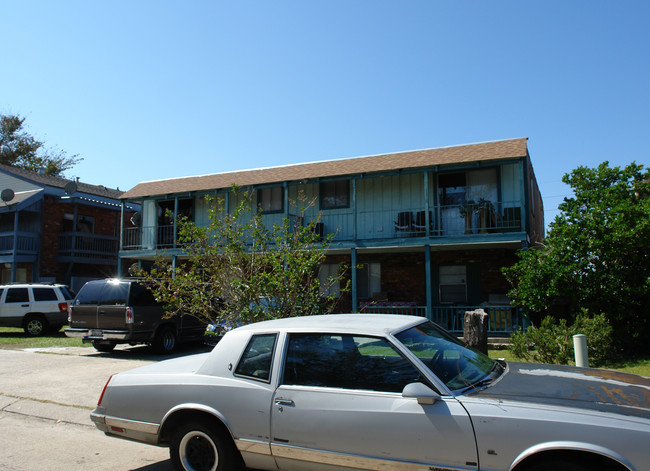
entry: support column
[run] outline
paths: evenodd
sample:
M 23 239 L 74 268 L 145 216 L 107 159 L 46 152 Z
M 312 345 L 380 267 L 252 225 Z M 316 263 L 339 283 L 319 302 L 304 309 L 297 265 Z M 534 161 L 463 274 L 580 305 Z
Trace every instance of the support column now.
M 357 284 L 357 252 L 356 248 L 351 248 L 351 283 L 352 303 L 351 312 L 358 312 L 358 307 Z
M 432 286 L 431 263 L 431 249 L 429 244 L 424 245 L 425 253 L 425 272 L 426 294 L 426 315 L 427 319 L 432 320 L 432 306 L 433 302 L 432 295 Z

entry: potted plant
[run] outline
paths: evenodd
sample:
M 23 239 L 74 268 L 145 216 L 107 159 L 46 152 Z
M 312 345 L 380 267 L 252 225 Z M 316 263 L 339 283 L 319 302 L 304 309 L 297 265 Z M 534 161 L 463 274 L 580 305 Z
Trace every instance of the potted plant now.
M 480 222 L 480 233 L 488 233 L 488 227 L 492 228 L 492 219 L 494 212 L 494 207 L 491 201 L 481 198 L 476 204 L 475 211 L 479 214 Z

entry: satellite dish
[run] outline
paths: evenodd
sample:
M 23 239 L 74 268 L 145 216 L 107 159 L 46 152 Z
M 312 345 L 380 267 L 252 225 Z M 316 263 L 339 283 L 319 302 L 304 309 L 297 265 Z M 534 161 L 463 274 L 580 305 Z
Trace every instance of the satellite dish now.
M 12 201 L 15 195 L 13 190 L 9 189 L 5 189 L 0 193 L 0 197 L 4 203 L 11 201 L 11 199 Z
M 76 192 L 77 191 L 77 187 L 76 183 L 71 181 L 66 184 L 64 188 L 64 191 L 68 196 Z
M 141 213 L 136 211 L 130 219 L 131 223 L 135 226 L 137 226 L 140 224 L 141 220 Z

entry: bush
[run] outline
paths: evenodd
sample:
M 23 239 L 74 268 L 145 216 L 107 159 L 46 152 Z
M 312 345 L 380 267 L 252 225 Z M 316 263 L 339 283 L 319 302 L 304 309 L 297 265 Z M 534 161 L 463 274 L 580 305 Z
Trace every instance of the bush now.
M 573 324 L 568 327 L 566 319 L 560 319 L 557 323 L 554 317 L 548 316 L 543 319 L 539 327 L 531 326 L 527 332 L 518 331 L 512 334 L 510 338 L 512 343 L 511 351 L 518 358 L 528 361 L 558 364 L 568 364 L 574 359 L 573 340 L 573 335 L 584 334 L 587 338 L 588 357 L 590 366 L 601 366 L 613 358 L 612 344 L 613 330 L 605 315 L 601 314 L 590 317 L 587 310 L 583 309 L 577 316 Z

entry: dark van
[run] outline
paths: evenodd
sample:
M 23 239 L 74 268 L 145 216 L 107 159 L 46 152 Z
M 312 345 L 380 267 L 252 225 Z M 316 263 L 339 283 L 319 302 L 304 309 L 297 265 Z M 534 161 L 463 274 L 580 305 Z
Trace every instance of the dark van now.
M 170 318 L 164 318 L 164 310 L 155 300 L 152 294 L 147 288 L 136 281 L 119 279 L 106 279 L 87 282 L 81 289 L 69 307 L 68 319 L 69 327 L 64 331 L 67 337 L 82 338 L 83 343 L 91 343 L 100 352 L 111 352 L 117 343 L 140 344 L 151 344 L 157 353 L 170 353 L 180 341 L 202 340 L 206 325 L 191 316 L 174 316 Z

